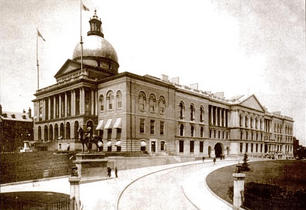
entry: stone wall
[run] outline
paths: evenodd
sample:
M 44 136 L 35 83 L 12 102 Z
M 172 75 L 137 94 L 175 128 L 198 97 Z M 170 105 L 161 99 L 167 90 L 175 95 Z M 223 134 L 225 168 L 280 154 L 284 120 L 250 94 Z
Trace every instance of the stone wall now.
M 1 173 L 0 184 L 7 183 L 28 180 L 33 180 L 42 178 L 49 177 L 61 176 L 70 174 L 72 163 L 72 161 L 68 158 L 72 156 L 67 153 L 58 154 L 54 154 L 54 152 L 38 152 L 16 153 L 1 153 Z

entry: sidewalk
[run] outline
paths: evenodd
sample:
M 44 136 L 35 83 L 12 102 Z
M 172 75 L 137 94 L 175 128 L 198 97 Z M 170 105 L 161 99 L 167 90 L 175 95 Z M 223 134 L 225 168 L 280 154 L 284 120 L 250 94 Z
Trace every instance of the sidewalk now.
M 205 163 L 198 161 L 173 164 L 150 167 L 119 171 L 118 174 L 118 178 L 113 178 L 101 181 L 82 183 L 80 186 L 80 197 L 84 207 L 84 210 L 107 209 L 117 209 L 117 203 L 121 193 L 126 187 L 134 181 L 151 174 L 154 173 L 172 168 L 195 164 L 206 164 L 208 166 L 196 173 L 192 174 L 189 179 L 185 180 L 182 184 L 182 188 L 186 198 L 198 209 L 232 209 L 231 205 L 226 203 L 211 192 L 207 186 L 205 180 L 207 175 L 212 171 L 224 166 L 237 163 L 237 159 L 225 159 L 227 160 L 217 161 L 216 165 L 213 165 L 212 160 L 205 160 Z M 26 191 L 49 191 L 70 194 L 70 185 L 67 177 L 62 177 L 55 179 L 50 179 L 40 180 L 36 182 L 24 182 L 17 184 L 7 184 L 1 185 L 1 192 Z M 208 202 L 203 202 L 203 198 L 210 201 Z M 112 177 L 114 177 L 113 170 L 112 172 Z

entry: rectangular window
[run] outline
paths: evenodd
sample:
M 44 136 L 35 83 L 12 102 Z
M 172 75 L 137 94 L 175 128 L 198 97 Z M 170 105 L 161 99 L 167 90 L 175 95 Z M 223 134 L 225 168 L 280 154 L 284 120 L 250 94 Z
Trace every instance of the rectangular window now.
M 121 139 L 121 130 L 122 132 L 121 128 L 117 128 L 116 140 L 117 139 Z
M 202 141 L 200 141 L 200 145 L 199 150 L 200 153 L 203 153 L 204 149 L 204 142 Z
M 184 142 L 185 141 L 181 140 L 179 142 L 179 152 L 182 153 L 184 152 Z
M 160 121 L 160 135 L 164 135 L 164 130 L 165 124 L 164 126 L 164 121 Z
M 103 138 L 103 130 L 99 130 L 99 136 Z
M 112 129 L 107 129 L 108 131 L 107 135 L 107 139 L 111 139 L 112 135 Z
M 140 133 L 144 133 L 145 127 L 145 119 L 140 119 Z
M 253 152 L 253 143 L 251 143 L 251 152 Z
M 121 146 L 117 146 L 117 152 L 121 152 Z
M 194 153 L 194 141 L 190 141 L 190 153 Z
M 258 144 L 256 144 L 256 152 L 258 152 Z
M 112 151 L 112 146 L 108 146 L 107 151 L 110 152 Z
M 240 143 L 240 153 L 244 152 L 243 151 L 243 143 Z
M 150 120 L 150 134 L 154 134 L 155 132 L 155 120 Z
M 248 152 L 248 143 L 246 143 L 246 148 L 245 152 Z

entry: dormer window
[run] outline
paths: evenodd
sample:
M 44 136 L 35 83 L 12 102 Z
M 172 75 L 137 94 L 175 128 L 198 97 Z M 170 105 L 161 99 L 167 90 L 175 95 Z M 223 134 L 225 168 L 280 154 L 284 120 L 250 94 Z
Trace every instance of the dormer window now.
M 15 114 L 12 114 L 11 117 L 14 118 L 15 118 Z

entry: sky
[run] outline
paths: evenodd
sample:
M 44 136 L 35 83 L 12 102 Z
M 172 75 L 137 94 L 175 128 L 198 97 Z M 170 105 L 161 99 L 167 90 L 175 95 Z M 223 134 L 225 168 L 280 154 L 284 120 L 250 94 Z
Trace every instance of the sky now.
M 305 0 L 256 0 L 251 1 L 237 0 L 92 0 L 83 0 L 84 5 L 91 10 L 82 12 L 82 31 L 80 28 L 80 0 L 0 0 L 0 70 L 0 102 L 4 111 L 22 112 L 23 109 L 33 108 L 32 100 L 37 89 L 36 42 L 38 29 L 46 41 L 38 38 L 39 82 L 39 89 L 56 83 L 54 76 L 67 59 L 71 59 L 75 46 L 80 40 L 80 30 L 85 42 L 89 26 L 88 22 L 95 9 L 102 22 L 102 26 L 105 37 L 114 47 L 118 55 L 120 67 L 119 72 L 129 72 L 141 75 L 147 74 L 158 77 L 165 73 L 170 78 L 179 77 L 180 84 L 187 85 L 198 83 L 200 91 L 224 92 L 226 99 L 238 95 L 248 95 L 255 94 L 261 104 L 267 108 L 269 112 L 280 111 L 282 115 L 294 118 L 294 135 L 302 145 L 306 145 L 306 75 L 305 30 Z

